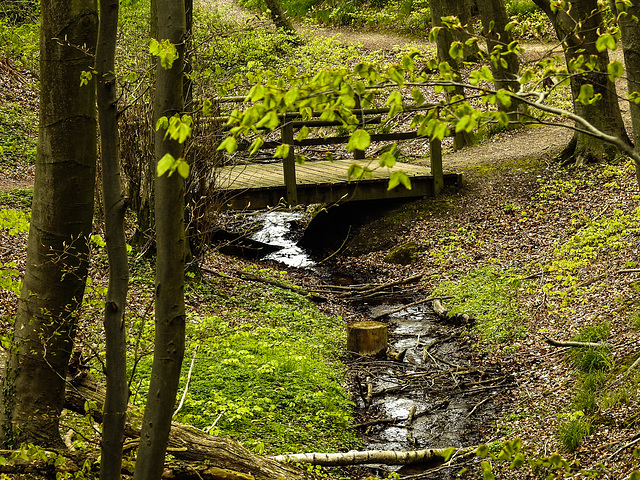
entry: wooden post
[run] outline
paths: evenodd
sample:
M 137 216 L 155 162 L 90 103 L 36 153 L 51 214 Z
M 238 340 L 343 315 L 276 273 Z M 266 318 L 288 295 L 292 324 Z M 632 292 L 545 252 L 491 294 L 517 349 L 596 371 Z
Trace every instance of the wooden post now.
M 374 321 L 359 321 L 347 325 L 347 350 L 366 355 L 377 357 L 382 357 L 386 354 L 388 338 L 387 327 L 385 323 Z
M 359 95 L 356 95 L 355 100 L 355 108 L 361 111 L 358 115 L 359 119 L 359 126 L 364 129 L 365 123 L 364 118 L 364 114 L 362 111 L 360 97 Z M 365 159 L 365 151 L 356 149 L 354 152 L 354 160 L 360 160 Z
M 430 143 L 431 172 L 434 178 L 434 196 L 438 195 L 442 190 L 444 186 L 444 182 L 442 164 L 442 153 L 441 140 L 433 139 Z
M 288 155 L 283 160 L 283 173 L 286 190 L 286 201 L 289 206 L 297 205 L 298 201 L 296 180 L 294 143 L 292 123 L 287 121 L 286 116 L 285 117 L 282 132 L 282 143 L 290 146 Z

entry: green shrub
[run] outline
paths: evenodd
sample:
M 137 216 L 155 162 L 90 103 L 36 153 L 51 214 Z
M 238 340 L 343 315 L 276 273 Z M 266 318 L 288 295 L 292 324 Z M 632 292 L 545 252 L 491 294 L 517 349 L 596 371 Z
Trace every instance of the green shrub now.
M 515 16 L 518 17 L 522 17 L 534 13 L 538 8 L 532 0 L 508 0 L 506 3 L 507 15 L 511 17 Z
M 578 411 L 582 411 L 588 414 L 592 414 L 596 412 L 601 391 L 606 382 L 606 375 L 601 371 L 594 371 L 584 374 L 579 380 L 573 400 L 573 407 Z
M 18 188 L 10 191 L 0 191 L 0 203 L 11 207 L 18 208 L 30 208 L 32 204 L 33 196 L 33 188 Z

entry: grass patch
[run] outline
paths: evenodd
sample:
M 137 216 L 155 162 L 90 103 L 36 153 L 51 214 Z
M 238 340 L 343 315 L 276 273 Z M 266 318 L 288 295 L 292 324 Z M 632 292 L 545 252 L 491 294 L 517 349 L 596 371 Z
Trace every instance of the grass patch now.
M 567 450 L 571 452 L 578 448 L 582 442 L 583 438 L 592 432 L 592 418 L 586 415 L 581 411 L 576 411 L 569 418 L 561 423 L 558 428 L 557 435 L 558 439 Z
M 33 197 L 33 188 L 18 188 L 10 191 L 0 191 L 0 204 L 13 208 L 22 209 L 27 209 L 31 208 Z
M 257 453 L 272 453 L 319 450 L 328 451 L 358 446 L 355 434 L 350 427 L 352 403 L 342 388 L 344 368 L 338 359 L 344 344 L 344 327 L 341 320 L 322 315 L 311 302 L 294 293 L 257 284 L 220 279 L 215 283 L 191 285 L 192 294 L 213 302 L 211 311 L 203 315 L 191 313 L 187 328 L 187 349 L 181 386 L 182 392 L 194 348 L 199 345 L 186 402 L 177 419 L 203 429 L 211 428 L 212 434 L 235 437 Z M 141 361 L 134 384 L 139 384 L 137 404 L 142 404 L 147 390 L 151 365 L 150 355 Z M 151 332 L 149 328 L 145 334 L 151 342 Z
M 575 370 L 582 373 L 589 374 L 596 372 L 602 372 L 610 369 L 613 365 L 613 361 L 610 354 L 609 347 L 603 346 L 601 347 L 590 347 L 572 348 L 569 353 L 570 360 Z M 609 336 L 610 330 L 610 324 L 606 321 L 594 325 L 583 327 L 577 335 L 572 338 L 573 341 L 595 343 L 601 343 L 606 341 Z
M 473 328 L 473 332 L 479 335 L 483 343 L 490 345 L 497 345 L 526 335 L 526 330 L 521 324 L 523 314 L 517 301 L 520 282 L 519 278 L 508 272 L 503 272 L 493 267 L 483 267 L 455 281 L 448 281 L 440 283 L 432 293 L 432 296 L 454 296 L 446 302 L 451 307 L 450 315 L 465 313 L 471 315 L 477 320 Z

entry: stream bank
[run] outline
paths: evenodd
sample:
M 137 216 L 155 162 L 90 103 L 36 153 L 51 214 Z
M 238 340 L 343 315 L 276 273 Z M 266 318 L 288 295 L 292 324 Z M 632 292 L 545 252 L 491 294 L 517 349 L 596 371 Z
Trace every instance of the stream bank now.
M 342 235 L 357 235 L 368 231 L 373 238 L 372 225 L 379 225 L 381 217 L 398 215 L 398 207 L 415 211 L 418 206 L 380 204 L 364 212 L 361 205 L 351 205 L 338 213 L 336 209 L 322 212 L 321 222 L 301 234 L 304 217 L 301 211 L 263 213 L 253 223 L 262 225 L 261 229 L 250 234 L 252 239 L 281 247 L 279 251 L 269 253 L 263 261 L 281 263 L 304 277 L 312 276 L 323 285 L 312 291 L 329 297 L 329 309 L 337 304 L 350 311 L 349 320 L 379 319 L 389 326 L 389 351 L 386 359 L 374 359 L 347 351 L 343 360 L 348 369 L 348 388 L 355 404 L 355 425 L 365 449 L 406 451 L 427 448 L 463 447 L 480 443 L 490 435 L 491 425 L 500 412 L 504 394 L 513 383 L 510 375 L 503 372 L 499 365 L 482 366 L 471 333 L 472 323 L 440 317 L 434 313 L 428 302 L 402 308 L 426 295 L 418 275 L 399 280 L 389 286 L 369 282 L 376 281 L 353 272 L 336 269 L 334 262 L 315 264 L 313 258 L 319 258 L 327 252 L 311 254 L 299 246 L 298 238 L 326 239 L 328 231 L 333 237 L 332 250 L 345 245 Z M 451 467 L 429 464 L 400 467 L 370 466 L 369 473 L 384 477 L 393 471 L 403 475 L 425 473 L 434 468 L 432 478 L 449 479 L 461 468 L 457 461 Z M 383 239 L 384 246 L 393 245 L 393 240 Z M 347 225 L 349 218 L 356 219 L 351 225 Z

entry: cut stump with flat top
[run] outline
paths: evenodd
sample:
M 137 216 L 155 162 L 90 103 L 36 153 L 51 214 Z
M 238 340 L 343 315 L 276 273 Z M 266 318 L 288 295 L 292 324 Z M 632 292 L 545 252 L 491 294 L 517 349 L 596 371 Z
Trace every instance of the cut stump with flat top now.
M 385 323 L 373 321 L 359 321 L 347 325 L 347 350 L 355 352 L 364 355 L 377 357 L 381 357 L 385 355 L 387 348 L 388 337 L 387 332 L 387 326 Z

